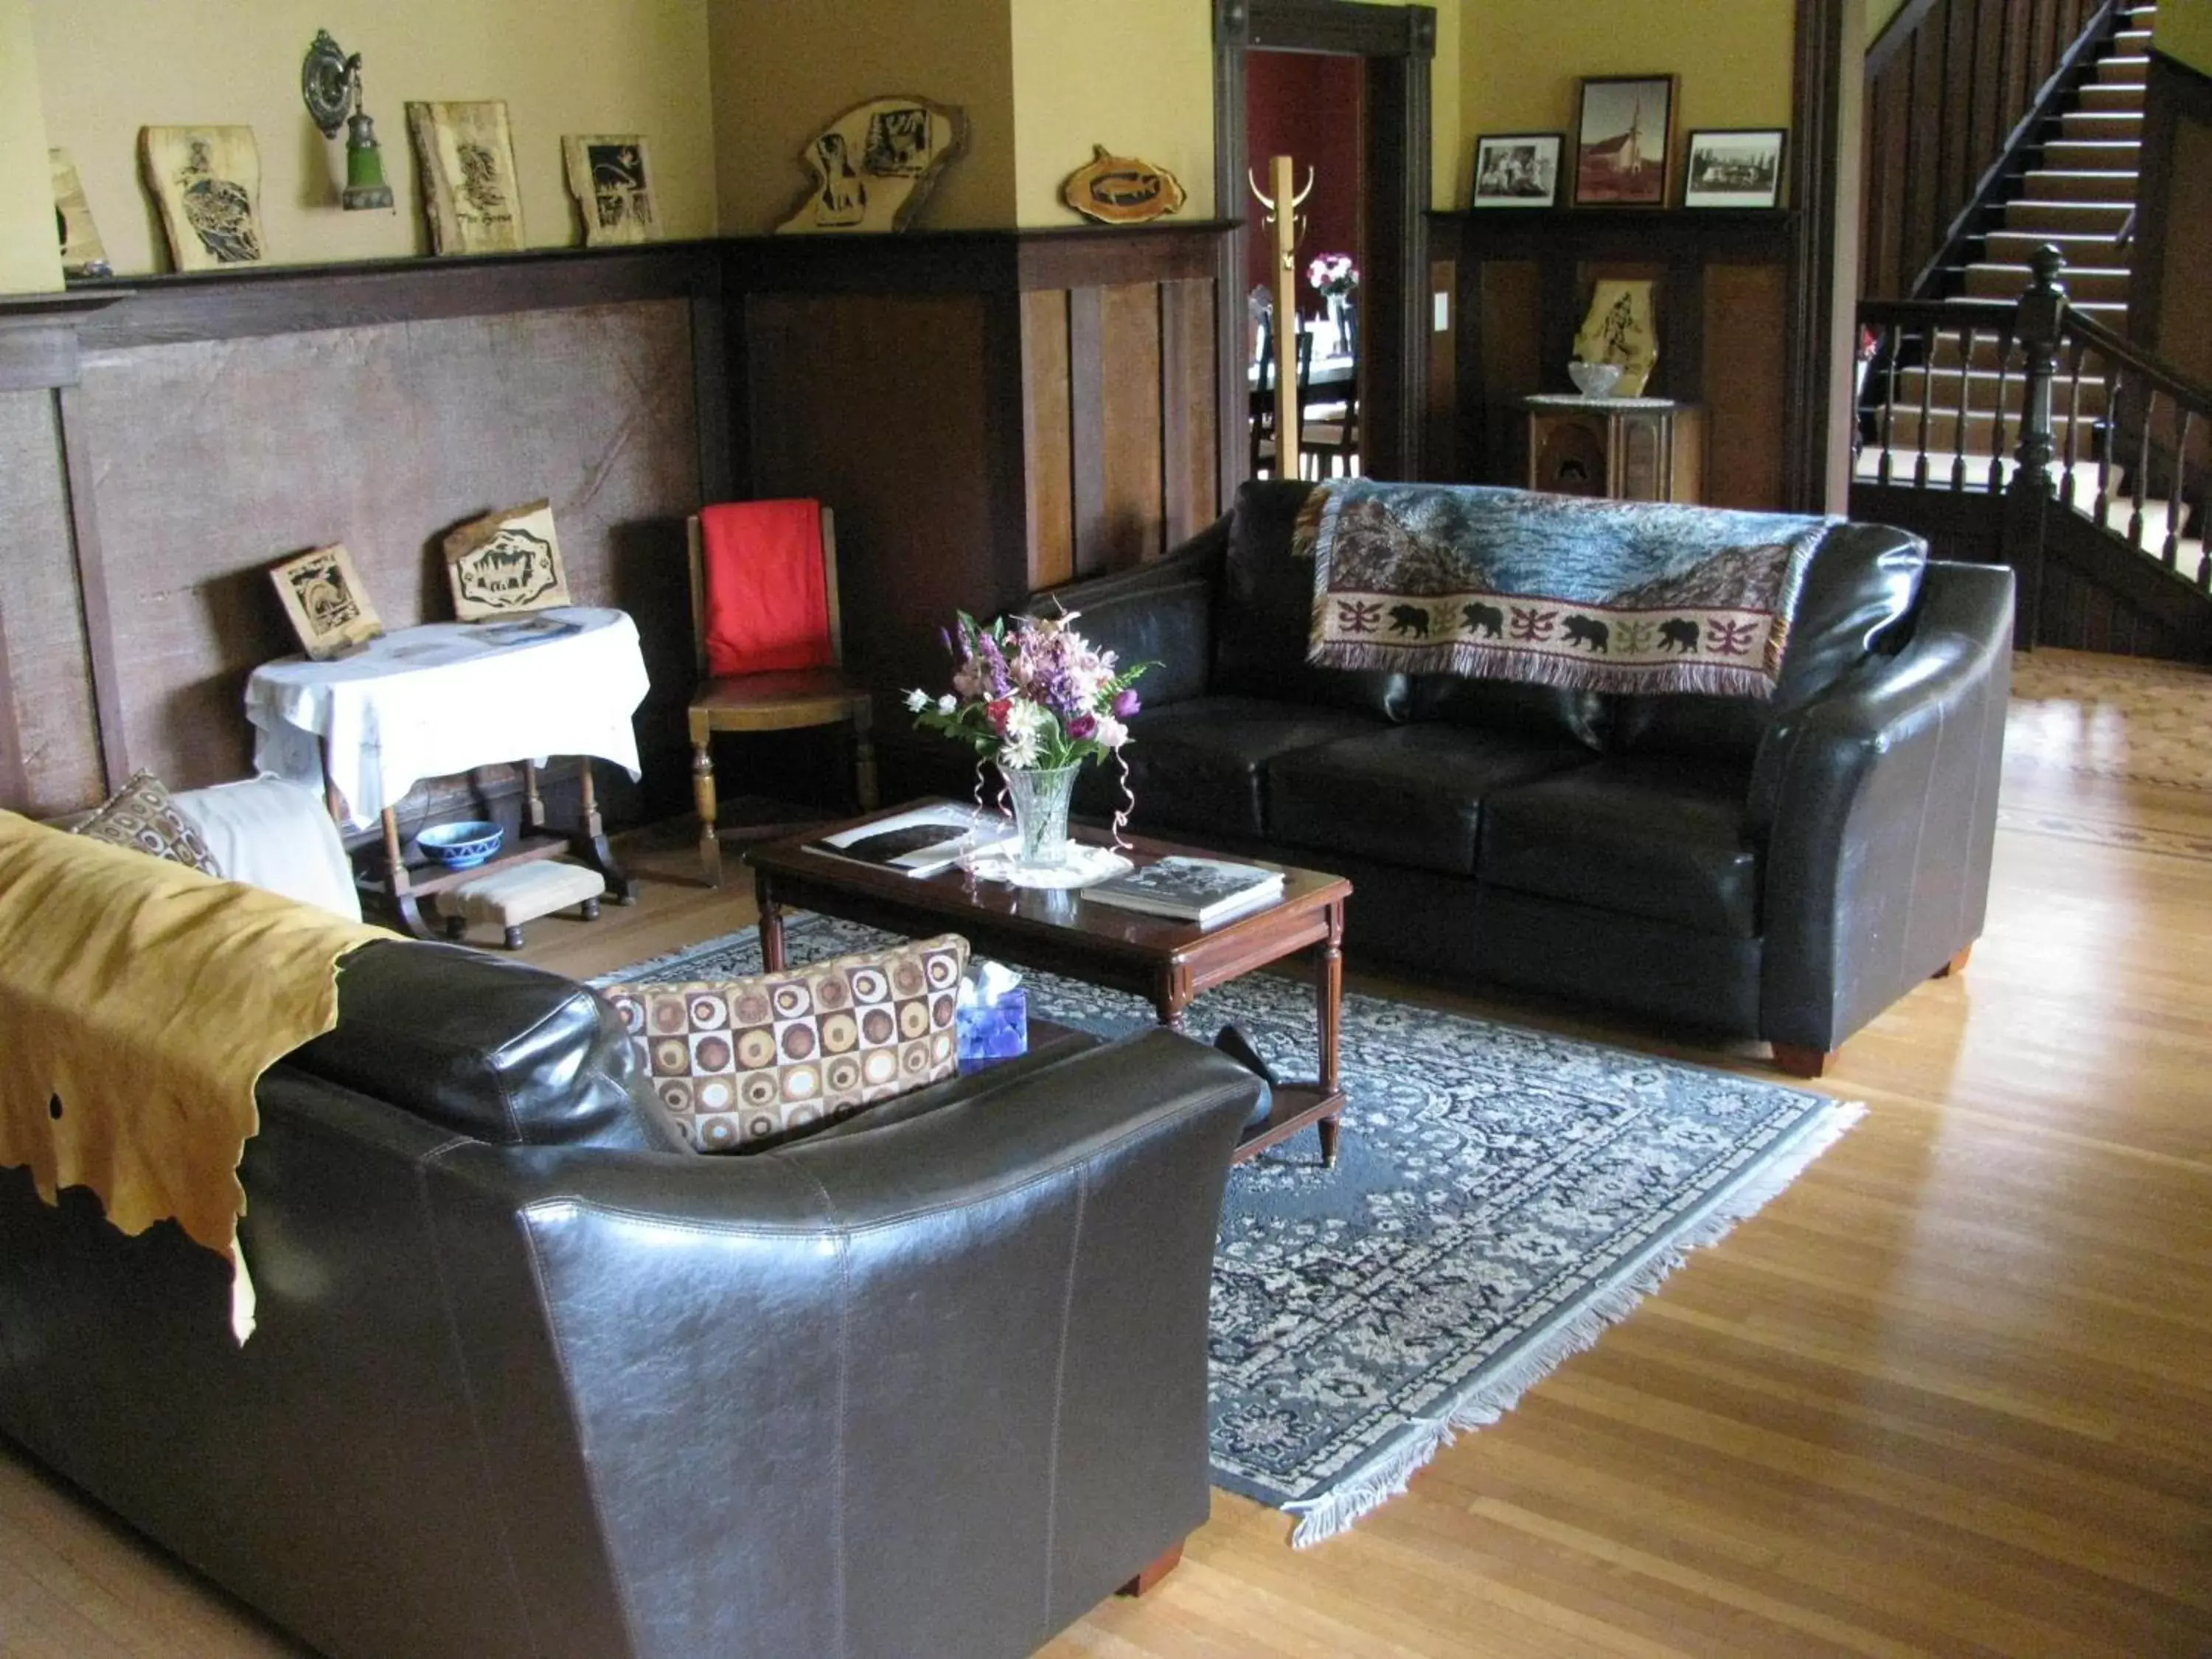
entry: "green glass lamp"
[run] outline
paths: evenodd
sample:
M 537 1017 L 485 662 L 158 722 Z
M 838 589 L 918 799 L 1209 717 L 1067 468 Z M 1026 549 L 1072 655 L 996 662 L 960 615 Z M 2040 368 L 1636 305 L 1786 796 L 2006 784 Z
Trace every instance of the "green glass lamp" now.
M 372 121 L 363 107 L 361 54 L 347 55 L 326 31 L 319 31 L 302 64 L 302 95 L 309 113 L 326 138 L 336 137 L 342 124 L 346 129 L 347 181 L 341 196 L 341 205 L 347 210 L 392 208 L 394 196 L 384 176 L 382 156 Z

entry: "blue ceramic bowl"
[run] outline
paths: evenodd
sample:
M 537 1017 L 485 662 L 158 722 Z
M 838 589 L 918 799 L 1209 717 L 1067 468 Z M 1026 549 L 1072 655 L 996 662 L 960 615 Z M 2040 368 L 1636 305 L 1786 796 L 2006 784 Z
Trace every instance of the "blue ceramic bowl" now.
M 462 821 L 428 827 L 419 832 L 416 842 L 424 856 L 451 869 L 466 869 L 483 863 L 499 851 L 504 837 L 500 825 L 488 821 Z

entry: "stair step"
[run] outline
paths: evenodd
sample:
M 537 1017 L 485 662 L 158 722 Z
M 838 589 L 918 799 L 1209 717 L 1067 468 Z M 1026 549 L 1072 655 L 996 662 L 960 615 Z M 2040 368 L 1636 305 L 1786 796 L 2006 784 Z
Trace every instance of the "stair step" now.
M 2112 51 L 2118 55 L 2148 55 L 2152 45 L 2153 30 L 2148 27 L 2120 29 L 2112 37 Z
M 2105 301 L 2126 303 L 2130 274 L 2126 267 L 2073 266 L 2069 264 L 2060 277 L 2069 294 L 2077 302 Z M 2033 282 L 2033 272 L 2027 265 L 1978 262 L 1965 268 L 1965 294 L 1966 297 L 2016 299 Z
M 1924 447 L 1933 457 L 1947 458 L 1961 450 L 1969 454 L 1989 454 L 1996 441 L 1996 412 L 1971 410 L 1962 417 L 1950 410 L 1931 410 L 1924 422 L 1917 406 L 1895 408 L 1889 411 L 1886 425 L 1882 414 L 1875 416 L 1874 432 L 1895 449 L 1910 454 Z M 2063 411 L 2053 415 L 2052 428 L 2055 443 L 2061 456 L 2065 453 L 2071 418 Z M 2079 420 L 2081 429 L 2074 441 L 2077 457 L 2091 446 L 2094 422 L 2086 415 Z M 2008 413 L 2005 420 L 2002 447 L 2008 455 L 2018 441 L 2018 420 Z M 1966 425 L 1962 442 L 1959 428 L 1962 418 Z
M 2139 118 L 2144 106 L 2146 85 L 2142 82 L 2099 81 L 2085 84 L 2081 89 L 2081 107 L 2087 111 L 2103 112 L 2125 112 Z
M 2022 181 L 2025 196 L 2038 202 L 2063 201 L 2097 204 L 2106 207 L 2118 206 L 2123 222 L 2134 202 L 2136 191 L 2136 174 L 2132 171 L 2094 171 L 2064 168 L 2055 164 L 2028 172 Z
M 1898 409 L 1917 410 L 1922 400 L 1923 381 L 1927 383 L 1927 399 L 1931 412 L 1958 410 L 1962 392 L 1971 410 L 1994 410 L 2001 402 L 2008 413 L 2016 416 L 2024 401 L 2026 376 L 2019 366 L 2001 375 L 1994 366 L 1963 371 L 1954 363 L 1901 368 L 1896 372 L 1894 398 Z M 2106 386 L 2103 379 L 2084 376 L 2077 399 L 2063 378 L 2053 392 L 2059 414 L 2078 413 L 2085 422 L 2100 417 L 2106 407 Z
M 2066 172 L 2132 175 L 2139 168 L 2141 149 L 2140 142 L 2081 137 L 2063 137 L 2045 143 L 2041 148 L 2041 159 L 2045 168 Z M 2127 191 L 2131 200 L 2134 192 L 2131 185 Z
M 2094 108 L 2080 107 L 2063 112 L 2058 118 L 2063 137 L 2070 141 L 2135 142 L 2140 140 L 2142 118 L 2139 110 L 2111 111 Z
M 2149 63 L 2148 57 L 2116 53 L 2101 58 L 2097 66 L 2098 82 L 2143 83 L 2147 82 Z
M 2057 247 L 2069 271 L 2075 266 L 2111 266 L 2124 261 L 2124 252 L 2117 246 L 2117 225 L 2112 234 L 2091 234 L 2038 228 L 2018 228 L 1990 233 L 1984 239 L 1984 253 L 1991 263 L 2027 267 L 2032 255 L 2045 244 Z
M 2003 212 L 2008 228 L 2039 230 L 2058 235 L 2100 235 L 2107 239 L 2116 238 L 2124 227 L 2130 210 L 2130 203 L 2062 199 L 2029 196 L 2008 203 Z
M 1959 487 L 1967 490 L 1988 491 L 1996 464 L 1988 455 L 1967 455 L 1958 465 Z M 1917 452 L 1894 450 L 1888 452 L 1891 484 L 1911 484 L 1914 479 L 1918 459 Z M 1855 458 L 1853 477 L 1864 482 L 1880 482 L 1883 449 L 1869 444 Z M 1954 458 L 1948 454 L 1930 454 L 1928 459 L 1929 488 L 1947 490 L 1953 487 Z M 2077 500 L 2094 502 L 2097 471 L 2094 465 L 2077 463 L 2074 468 Z M 2064 470 L 2061 463 L 2054 462 L 2047 468 L 2056 489 L 2063 486 Z M 2017 462 L 2008 458 L 2002 464 L 2000 486 L 2017 471 Z

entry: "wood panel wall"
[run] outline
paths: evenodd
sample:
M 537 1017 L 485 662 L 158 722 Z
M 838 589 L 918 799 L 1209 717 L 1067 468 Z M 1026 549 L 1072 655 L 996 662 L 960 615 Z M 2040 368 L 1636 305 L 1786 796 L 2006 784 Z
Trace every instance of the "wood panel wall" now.
M 1651 280 L 1659 356 L 1646 392 L 1706 407 L 1708 468 L 1702 499 L 1715 504 L 1772 510 L 1785 505 L 1786 373 L 1792 218 L 1790 210 L 1682 210 L 1649 214 L 1583 210 L 1434 215 L 1435 271 L 1455 279 L 1454 342 L 1435 360 L 1451 365 L 1455 380 L 1455 422 L 1431 428 L 1449 434 L 1449 447 L 1431 455 L 1429 476 L 1478 483 L 1523 485 L 1528 478 L 1527 421 L 1520 399 L 1532 393 L 1571 392 L 1565 369 L 1597 280 Z
M 2212 386 L 2212 313 L 2202 299 L 2212 277 L 2212 79 L 2174 58 L 2153 52 L 2147 79 L 2144 125 L 2128 331 L 2144 347 L 2199 384 Z
M 437 542 L 452 525 L 489 508 L 549 495 L 579 601 L 620 605 L 637 617 L 654 687 L 638 720 L 646 793 L 616 801 L 632 816 L 681 811 L 689 796 L 682 717 L 692 677 L 682 520 L 705 501 L 775 493 L 820 495 L 839 510 L 847 636 L 854 666 L 883 692 L 943 676 L 935 630 L 958 608 L 985 614 L 1015 604 L 1042 578 L 1150 558 L 1215 513 L 1211 268 L 1221 225 L 1142 230 L 731 241 L 148 280 L 0 307 L 0 806 L 49 814 L 82 806 L 143 765 L 180 787 L 246 775 L 251 747 L 240 697 L 252 666 L 294 646 L 263 573 L 274 560 L 319 542 L 345 540 L 388 627 L 448 615 Z

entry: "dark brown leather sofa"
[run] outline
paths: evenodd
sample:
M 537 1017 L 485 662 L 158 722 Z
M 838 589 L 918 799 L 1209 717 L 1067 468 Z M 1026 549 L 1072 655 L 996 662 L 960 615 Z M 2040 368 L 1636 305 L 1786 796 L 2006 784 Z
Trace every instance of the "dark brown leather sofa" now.
M 1107 1045 L 1064 1033 L 1022 1060 L 903 1097 L 773 1152 L 714 1158 L 670 1149 L 605 1004 L 567 980 L 444 946 L 396 943 L 359 951 L 343 968 L 339 1026 L 267 1073 L 241 1170 L 251 1207 L 240 1231 L 259 1292 L 259 1329 L 241 1349 L 228 1334 L 228 1266 L 165 1224 L 135 1239 L 116 1233 L 82 1188 L 48 1207 L 21 1170 L 0 1170 L 0 1431 L 171 1550 L 335 1659 L 701 1659 L 702 1656 L 1024 1655 L 1173 1547 L 1207 1515 L 1205 1330 L 1209 1272 L 1230 1146 L 1262 1085 L 1234 1061 L 1163 1030 Z
M 1158 562 L 1035 597 L 1082 613 L 1085 635 L 1130 661 L 1152 659 L 1127 755 L 1141 827 L 1340 872 L 1354 881 L 1346 944 L 1365 957 L 1620 1008 L 1676 1030 L 1767 1039 L 1787 1069 L 1812 1073 L 1852 1032 L 1970 947 L 1984 923 L 2009 672 L 2012 576 L 2004 569 L 1929 562 L 1918 538 L 1879 526 L 1839 524 L 1812 560 L 1774 700 L 1607 696 L 1468 679 L 1328 670 L 1304 662 L 1313 572 L 1289 554 L 1291 524 L 1310 485 L 1291 482 L 1247 484 L 1230 514 Z M 1114 778 L 1094 769 L 1079 810 L 1110 813 Z

